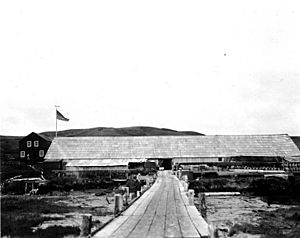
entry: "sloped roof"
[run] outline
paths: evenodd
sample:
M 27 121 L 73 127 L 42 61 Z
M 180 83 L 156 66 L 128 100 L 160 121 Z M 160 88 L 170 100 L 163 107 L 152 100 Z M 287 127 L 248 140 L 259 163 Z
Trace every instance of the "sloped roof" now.
M 222 135 L 200 136 L 149 136 L 145 137 L 141 136 L 123 137 L 58 137 L 53 140 L 45 158 L 46 160 L 61 159 L 67 160 L 80 159 L 112 159 L 167 158 L 196 157 L 221 157 L 244 156 L 278 156 L 285 157 L 300 156 L 299 150 L 288 135 L 283 134 L 279 135 Z
M 285 160 L 292 163 L 292 162 L 296 162 L 299 163 L 300 161 L 300 156 L 295 156 L 297 157 L 285 157 Z
M 53 140 L 51 138 L 47 137 L 47 136 L 42 134 L 38 134 L 40 137 L 46 140 L 51 142 Z
M 21 139 L 20 141 L 22 141 L 28 137 L 32 135 L 35 135 L 47 141 L 51 142 L 52 140 L 52 139 L 42 134 L 37 133 L 33 132 L 31 132 L 31 133 Z
M 291 136 L 291 138 L 298 148 L 300 149 L 300 136 Z
M 120 166 L 127 166 L 128 164 L 128 162 L 144 162 L 147 160 L 143 159 L 104 159 L 98 160 L 100 159 L 89 159 L 88 161 L 86 160 L 73 160 L 69 161 L 66 165 L 68 167 L 78 167 L 76 166 L 83 167 L 94 167 L 101 166 L 105 167 Z

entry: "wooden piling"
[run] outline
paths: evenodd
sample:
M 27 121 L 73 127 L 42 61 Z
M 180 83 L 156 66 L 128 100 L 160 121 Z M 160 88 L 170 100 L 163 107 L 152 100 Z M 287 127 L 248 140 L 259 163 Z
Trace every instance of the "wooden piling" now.
M 148 189 L 150 185 L 150 181 L 149 178 L 146 178 L 146 186 Z
M 128 205 L 129 193 L 129 187 L 124 187 L 125 191 L 124 197 L 125 199 L 125 205 L 127 206 Z
M 129 187 L 124 187 L 125 191 L 125 194 L 129 196 Z
M 92 216 L 90 215 L 82 215 L 82 221 L 80 229 L 81 230 L 80 235 L 81 237 L 85 237 L 89 235 L 91 233 L 92 223 Z
M 188 190 L 188 183 L 186 182 L 184 182 L 184 191 L 187 192 Z
M 179 180 L 181 178 L 182 174 L 182 169 L 179 169 L 178 176 Z
M 193 189 L 189 189 L 188 192 L 189 205 L 194 205 L 194 190 Z
M 130 193 L 129 195 L 129 199 L 130 201 L 134 199 L 135 195 L 135 193 Z
M 121 212 L 123 207 L 123 200 L 122 195 L 118 194 L 115 194 L 114 199 L 115 197 L 115 208 L 114 213 L 117 214 Z
M 200 212 L 202 217 L 206 220 L 207 218 L 207 213 L 206 215 L 207 209 L 205 195 L 204 193 L 200 193 L 198 194 L 199 204 Z

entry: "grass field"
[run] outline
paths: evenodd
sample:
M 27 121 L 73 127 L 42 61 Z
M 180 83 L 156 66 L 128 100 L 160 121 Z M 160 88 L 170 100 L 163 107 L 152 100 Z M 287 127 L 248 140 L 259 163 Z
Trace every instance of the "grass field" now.
M 91 214 L 93 218 L 93 229 L 97 228 L 113 217 L 113 201 L 109 205 L 106 200 L 106 196 L 95 196 L 96 191 L 90 192 L 77 192 L 65 194 L 59 193 L 53 195 L 55 196 L 1 196 L 1 236 L 22 237 L 62 237 L 69 235 L 78 236 L 80 232 L 81 216 L 83 214 Z M 113 200 L 113 195 L 111 195 L 110 200 Z
M 1 198 L 1 231 L 2 235 L 18 236 L 27 237 L 31 237 L 35 236 L 31 228 L 37 226 L 45 221 L 49 220 L 50 218 L 42 216 L 42 214 L 48 214 L 52 211 L 56 211 L 58 213 L 66 213 L 72 210 L 65 206 L 56 205 L 48 200 L 44 199 L 23 196 L 13 197 L 10 196 Z M 54 234 L 48 230 L 40 231 L 36 234 L 39 236 L 44 235 L 44 237 L 57 237 L 62 236 L 69 233 L 74 234 L 78 233 L 78 229 L 71 228 L 67 228 L 59 229 Z

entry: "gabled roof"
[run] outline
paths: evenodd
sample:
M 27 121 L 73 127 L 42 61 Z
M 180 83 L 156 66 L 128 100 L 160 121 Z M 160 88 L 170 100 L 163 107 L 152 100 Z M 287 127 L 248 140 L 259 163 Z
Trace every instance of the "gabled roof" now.
M 38 136 L 39 137 L 47 141 L 51 142 L 53 140 L 48 137 L 42 134 L 37 133 L 33 132 L 30 133 L 30 134 L 22 138 L 20 141 L 22 141 L 28 137 L 32 135 Z
M 78 159 L 124 159 L 155 158 L 162 158 L 213 157 L 253 156 L 280 157 L 287 157 L 300 156 L 299 150 L 288 135 L 283 134 L 279 135 L 222 135 L 200 136 L 155 136 L 111 137 L 58 137 L 54 139 L 45 157 L 46 160 L 61 159 L 67 160 Z
M 300 149 L 300 136 L 291 136 L 291 138 L 298 148 Z
M 42 134 L 38 134 L 40 137 L 47 141 L 51 142 L 52 140 L 52 139 Z

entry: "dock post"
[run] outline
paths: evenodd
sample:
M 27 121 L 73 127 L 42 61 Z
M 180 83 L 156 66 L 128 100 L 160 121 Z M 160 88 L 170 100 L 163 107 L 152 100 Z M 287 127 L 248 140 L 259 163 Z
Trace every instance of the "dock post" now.
M 204 193 L 199 193 L 198 196 L 199 202 L 199 206 L 201 215 L 205 220 L 207 219 L 207 215 L 206 213 L 207 209 L 205 195 Z
M 121 195 L 119 194 L 115 194 L 115 209 L 114 213 L 117 214 L 122 211 L 123 205 L 123 200 Z
M 128 205 L 129 193 L 129 187 L 124 187 L 125 191 L 125 205 L 127 206 Z
M 124 187 L 126 195 L 128 196 L 129 194 L 129 187 Z
M 134 199 L 135 195 L 134 197 L 135 194 L 134 193 L 130 193 L 129 195 L 129 199 L 130 201 Z
M 181 183 L 184 189 L 184 192 L 187 192 L 188 190 L 188 183 L 182 180 L 181 179 Z
M 180 182 L 184 188 L 184 181 L 182 179 Z
M 150 185 L 150 179 L 148 178 L 146 178 L 146 185 L 148 189 Z
M 194 190 L 193 189 L 189 189 L 188 192 L 189 205 L 194 205 Z
M 82 223 L 80 229 L 81 230 L 80 235 L 82 237 L 88 236 L 91 232 L 92 222 L 92 216 L 90 215 L 82 215 Z
M 184 182 L 184 191 L 187 192 L 188 190 L 188 183 L 186 182 Z

